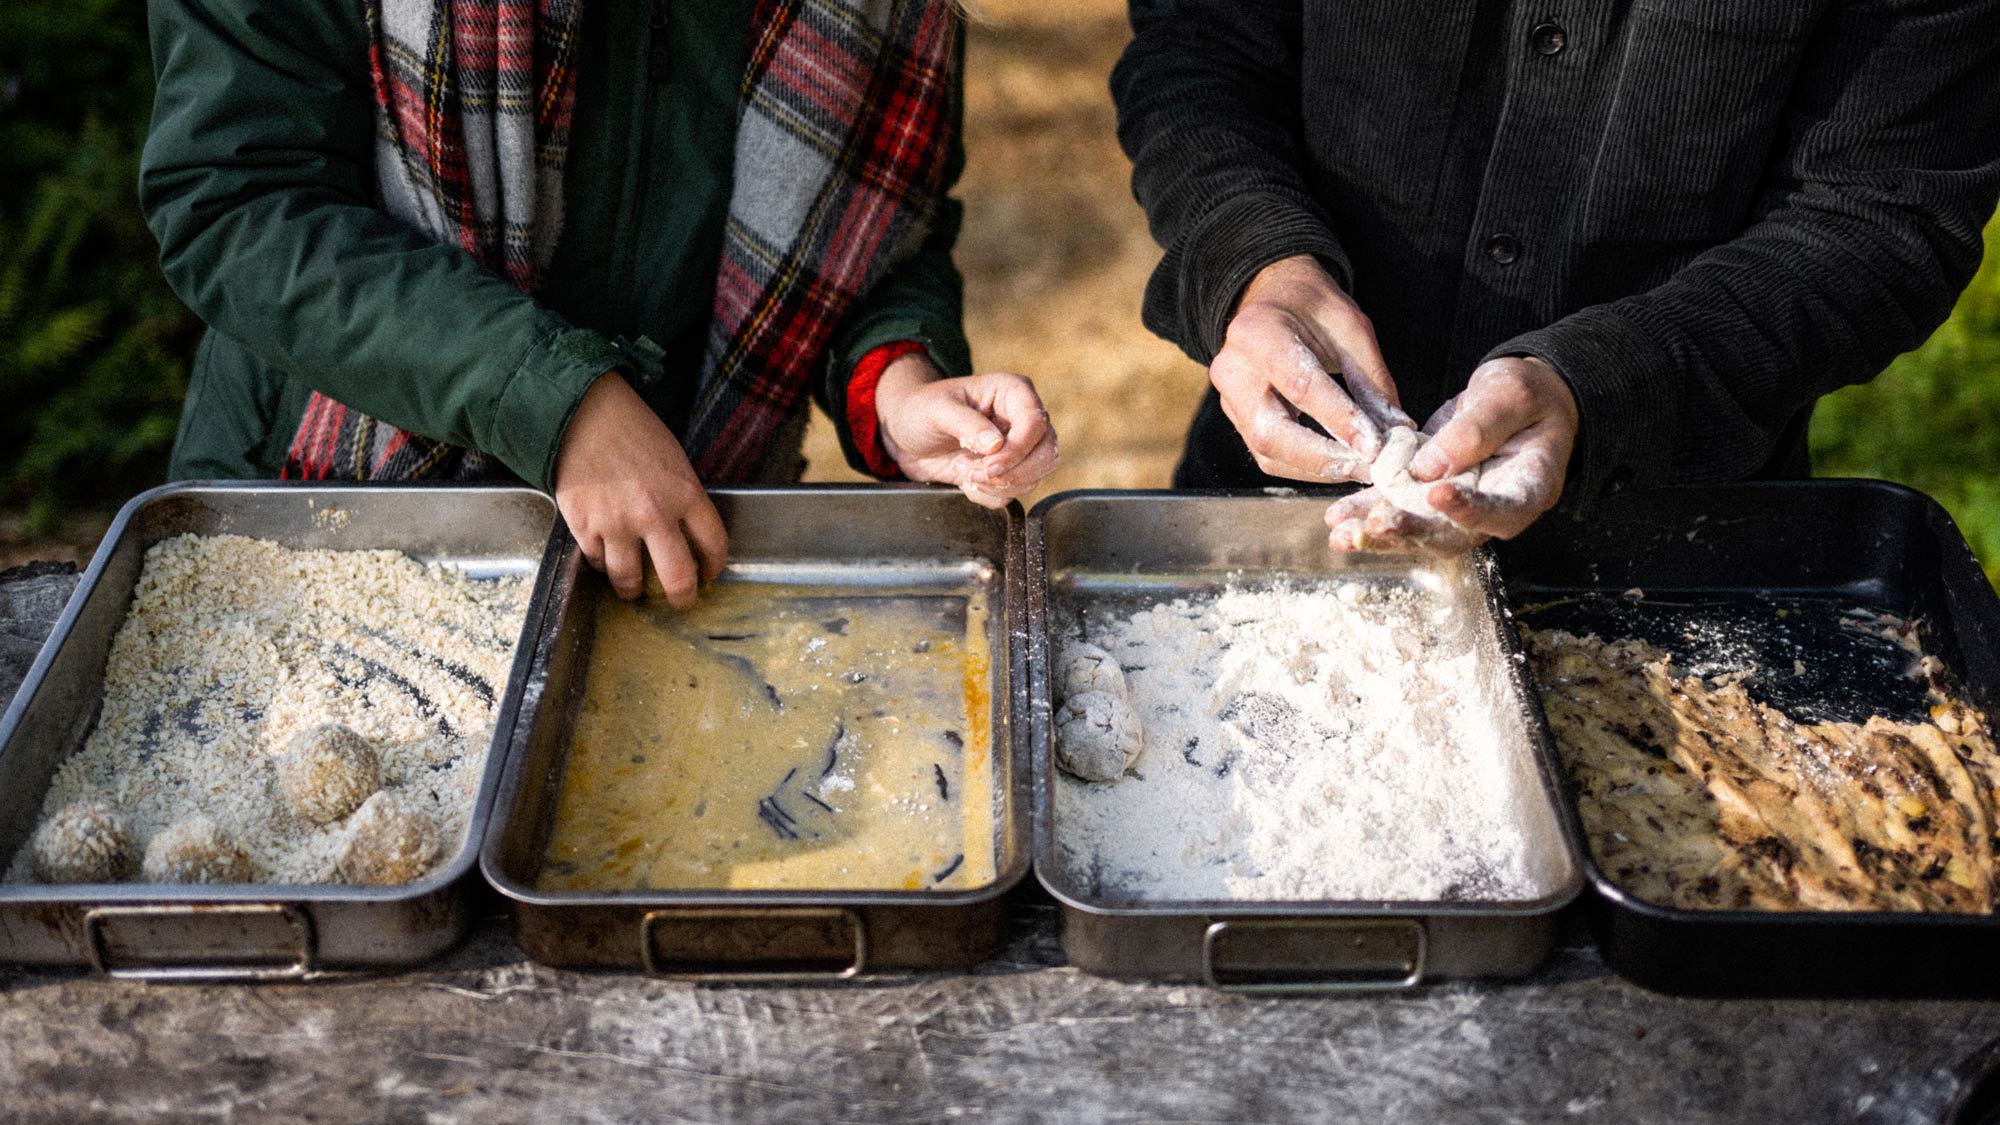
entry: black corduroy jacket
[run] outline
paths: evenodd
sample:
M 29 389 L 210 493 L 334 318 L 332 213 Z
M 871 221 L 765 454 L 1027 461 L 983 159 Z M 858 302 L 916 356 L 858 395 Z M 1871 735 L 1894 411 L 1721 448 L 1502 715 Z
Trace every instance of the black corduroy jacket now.
M 1134 163 L 1134 189 L 1166 254 L 1145 295 L 1145 323 L 1204 364 L 1213 358 L 1242 288 L 1261 266 L 1291 254 L 1314 253 L 1370 316 L 1406 407 L 1420 420 L 1463 387 L 1474 365 L 1493 355 L 1538 355 L 1564 375 L 1583 418 L 1564 503 L 1574 504 L 1626 483 L 1708 482 L 1804 471 L 1804 426 L 1817 396 L 1870 377 L 1940 324 L 1976 268 L 2000 186 L 2000 0 L 1343 0 L 1133 0 L 1134 37 L 1112 78 L 1121 140 Z M 1265 484 L 1211 394 L 1195 421 L 1177 482 L 1185 486 Z

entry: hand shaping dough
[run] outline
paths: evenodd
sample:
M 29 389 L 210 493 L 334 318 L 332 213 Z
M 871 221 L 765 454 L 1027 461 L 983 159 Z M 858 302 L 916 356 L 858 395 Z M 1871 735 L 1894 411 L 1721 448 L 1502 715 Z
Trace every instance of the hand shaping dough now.
M 1063 700 L 1087 692 L 1102 692 L 1124 699 L 1126 695 L 1126 685 L 1121 667 L 1111 655 L 1095 646 L 1080 642 L 1066 645 L 1057 668 L 1058 693 Z
M 1124 697 L 1100 691 L 1089 691 L 1070 696 L 1057 713 L 1055 727 L 1057 764 L 1066 772 L 1085 781 L 1109 782 L 1118 780 L 1138 757 L 1144 744 L 1138 717 Z
M 1433 519 L 1445 518 L 1428 502 L 1427 494 L 1436 482 L 1418 482 L 1409 475 L 1409 466 L 1419 449 L 1430 440 L 1429 436 L 1411 428 L 1398 426 L 1388 431 L 1383 449 L 1370 469 L 1370 481 L 1396 508 L 1413 515 Z M 1476 487 L 1480 470 L 1475 466 L 1448 480 L 1468 489 Z

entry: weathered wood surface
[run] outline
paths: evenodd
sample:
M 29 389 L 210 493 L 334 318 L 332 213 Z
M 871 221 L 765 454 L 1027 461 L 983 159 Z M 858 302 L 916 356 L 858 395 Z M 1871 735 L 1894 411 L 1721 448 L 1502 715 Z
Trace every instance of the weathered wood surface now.
M 1692 1001 L 1653 995 L 1610 976 L 1580 933 L 1530 982 L 1447 985 L 1395 996 L 1251 1000 L 1194 987 L 1109 982 L 1061 966 L 1053 905 L 1031 890 L 1017 895 L 1005 949 L 975 974 L 904 977 L 822 987 L 700 987 L 629 976 L 572 974 L 526 963 L 497 914 L 442 963 L 413 973 L 296 985 L 174 986 L 117 982 L 86 975 L 0 970 L 0 1117 L 10 1121 L 238 1118 L 255 1120 L 618 1121 L 1226 1120 L 1735 1122 L 1929 1123 L 1943 1120 L 2000 1038 L 2000 1004 L 1962 1002 Z M 18 590 L 7 636 L 28 639 L 61 599 Z
M 8 1119 L 120 1119 L 160 1115 L 268 1120 L 621 1121 L 1232 1120 L 1734 1122 L 1939 1122 L 1966 1082 L 1960 1068 L 2000 1033 L 2000 1005 L 1947 1002 L 1693 1001 L 1654 996 L 1609 976 L 1587 948 L 1566 949 L 1531 983 L 1434 986 L 1413 994 L 1341 999 L 1245 999 L 1193 987 L 1115 983 L 1056 966 L 1053 909 L 1025 895 L 1005 952 L 978 972 L 817 987 L 701 987 L 626 976 L 570 974 L 525 963 L 495 918 L 441 966 L 403 975 L 301 985 L 149 987 L 83 976 L 16 973 L 0 977 L 0 1073 Z

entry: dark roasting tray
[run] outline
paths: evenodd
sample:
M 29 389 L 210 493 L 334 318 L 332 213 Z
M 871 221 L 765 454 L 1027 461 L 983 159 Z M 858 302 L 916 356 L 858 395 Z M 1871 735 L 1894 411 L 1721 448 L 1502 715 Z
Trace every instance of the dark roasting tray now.
M 1764 670 L 1745 683 L 1753 696 L 1806 720 L 1861 721 L 1874 712 L 1905 720 L 1921 709 L 1922 689 L 1901 676 L 1909 654 L 1839 628 L 1843 611 L 1871 610 L 1919 620 L 1924 650 L 1940 659 L 1968 701 L 1993 716 L 2000 713 L 2000 601 L 1948 514 L 1919 491 L 1877 481 L 1827 480 L 1681 488 L 1628 494 L 1601 503 L 1581 521 L 1553 515 L 1498 552 L 1518 625 L 1648 639 L 1674 653 L 1676 661 L 1717 672 L 1754 663 Z M 1618 973 L 1655 990 L 1692 995 L 2000 995 L 2000 916 L 1908 913 L 1673 909 L 1633 897 L 1599 867 L 1585 840 L 1585 867 L 1594 892 L 1584 903 L 1605 959 Z M 1793 654 L 1813 656 L 1807 676 L 1792 674 Z M 1566 785 L 1569 817 L 1577 819 L 1575 793 Z

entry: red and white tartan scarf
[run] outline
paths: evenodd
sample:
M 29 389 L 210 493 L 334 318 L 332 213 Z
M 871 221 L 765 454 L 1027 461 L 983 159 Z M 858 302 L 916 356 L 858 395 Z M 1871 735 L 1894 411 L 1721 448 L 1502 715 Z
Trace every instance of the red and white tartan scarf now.
M 704 482 L 733 484 L 755 476 L 774 436 L 795 412 L 846 310 L 923 241 L 942 190 L 956 59 L 955 11 L 948 0 L 757 0 L 749 61 L 741 86 L 734 183 L 706 355 L 683 443 Z M 385 210 L 441 242 L 457 246 L 531 293 L 561 234 L 563 173 L 574 106 L 576 44 L 582 0 L 366 0 L 378 121 L 378 185 Z M 493 457 L 401 430 L 314 392 L 298 427 L 283 471 L 286 478 L 383 480 L 476 479 L 497 473 Z

